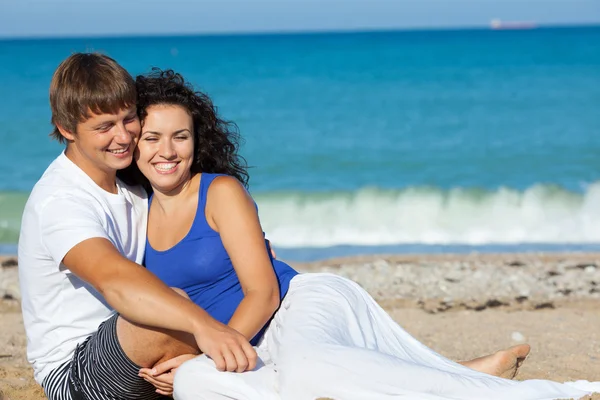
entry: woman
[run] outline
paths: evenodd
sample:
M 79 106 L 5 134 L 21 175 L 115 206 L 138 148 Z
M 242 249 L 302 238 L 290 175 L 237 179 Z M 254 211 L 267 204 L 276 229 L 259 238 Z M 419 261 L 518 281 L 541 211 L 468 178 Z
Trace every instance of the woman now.
M 146 266 L 170 286 L 183 289 L 190 299 L 205 309 L 215 318 L 237 330 L 256 346 L 263 363 L 256 370 L 240 374 L 217 371 L 213 362 L 204 356 L 197 357 L 177 369 L 181 363 L 193 356 L 183 356 L 156 367 L 154 371 L 142 370 L 141 375 L 154 384 L 160 393 L 170 394 L 170 378 L 162 372 L 176 369 L 175 399 L 313 399 L 320 397 L 349 400 L 370 398 L 383 399 L 405 396 L 412 399 L 546 399 L 584 396 L 586 392 L 570 386 L 547 381 L 515 382 L 497 376 L 513 377 L 519 362 L 527 356 L 530 347 L 524 345 L 462 364 L 448 360 L 422 345 L 401 328 L 356 283 L 331 274 L 299 274 L 286 264 L 271 258 L 259 223 L 256 206 L 245 189 L 248 177 L 243 159 L 237 155 L 237 135 L 217 116 L 210 100 L 187 85 L 181 76 L 171 71 L 156 71 L 150 75 L 137 77 L 138 107 L 142 128 L 135 159 L 144 183 L 153 190 L 149 211 Z

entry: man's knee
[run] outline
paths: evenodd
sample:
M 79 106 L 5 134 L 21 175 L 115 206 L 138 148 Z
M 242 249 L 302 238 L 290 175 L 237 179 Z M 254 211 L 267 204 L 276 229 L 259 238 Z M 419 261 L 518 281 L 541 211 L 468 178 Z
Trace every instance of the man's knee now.
M 183 297 L 189 299 L 189 297 L 185 291 L 179 288 L 173 287 L 171 287 L 171 289 Z
M 158 363 L 183 354 L 197 354 L 198 350 L 193 336 L 186 333 L 142 326 L 131 322 L 120 316 L 117 322 L 117 335 L 122 348 L 131 360 L 138 365 L 144 367 L 151 367 Z

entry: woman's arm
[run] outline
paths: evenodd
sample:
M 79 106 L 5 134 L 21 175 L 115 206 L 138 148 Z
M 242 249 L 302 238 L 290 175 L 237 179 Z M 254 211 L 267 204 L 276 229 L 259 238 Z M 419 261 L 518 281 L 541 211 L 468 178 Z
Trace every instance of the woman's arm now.
M 240 183 L 233 177 L 223 176 L 215 179 L 208 190 L 206 212 L 208 224 L 220 234 L 222 241 L 240 281 L 244 293 L 244 297 L 235 312 L 228 325 L 242 334 L 249 340 L 253 338 L 268 321 L 279 306 L 280 298 L 278 282 L 269 258 L 254 202 Z

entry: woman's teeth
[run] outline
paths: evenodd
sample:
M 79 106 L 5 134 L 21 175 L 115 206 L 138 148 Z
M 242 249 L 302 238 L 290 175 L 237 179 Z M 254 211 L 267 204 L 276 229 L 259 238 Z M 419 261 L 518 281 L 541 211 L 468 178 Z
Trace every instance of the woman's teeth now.
M 177 164 L 178 163 L 162 163 L 158 164 L 155 164 L 155 168 L 160 171 L 162 172 L 166 172 L 171 170 L 175 168 Z

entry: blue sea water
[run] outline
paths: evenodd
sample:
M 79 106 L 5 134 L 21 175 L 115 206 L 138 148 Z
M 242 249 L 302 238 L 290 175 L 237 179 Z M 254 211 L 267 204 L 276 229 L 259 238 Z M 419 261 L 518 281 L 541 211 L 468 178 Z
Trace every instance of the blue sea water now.
M 510 31 L 468 30 L 276 35 L 14 40 L 0 41 L 0 239 L 0 251 L 12 251 L 18 237 L 21 211 L 31 187 L 62 147 L 49 139 L 48 87 L 54 68 L 72 52 L 98 50 L 115 58 L 133 74 L 145 73 L 152 67 L 173 68 L 211 96 L 224 118 L 236 122 L 245 141 L 242 151 L 251 168 L 251 191 L 257 200 L 264 229 L 281 254 L 298 260 L 368 252 L 529 249 L 600 249 L 600 27 Z

